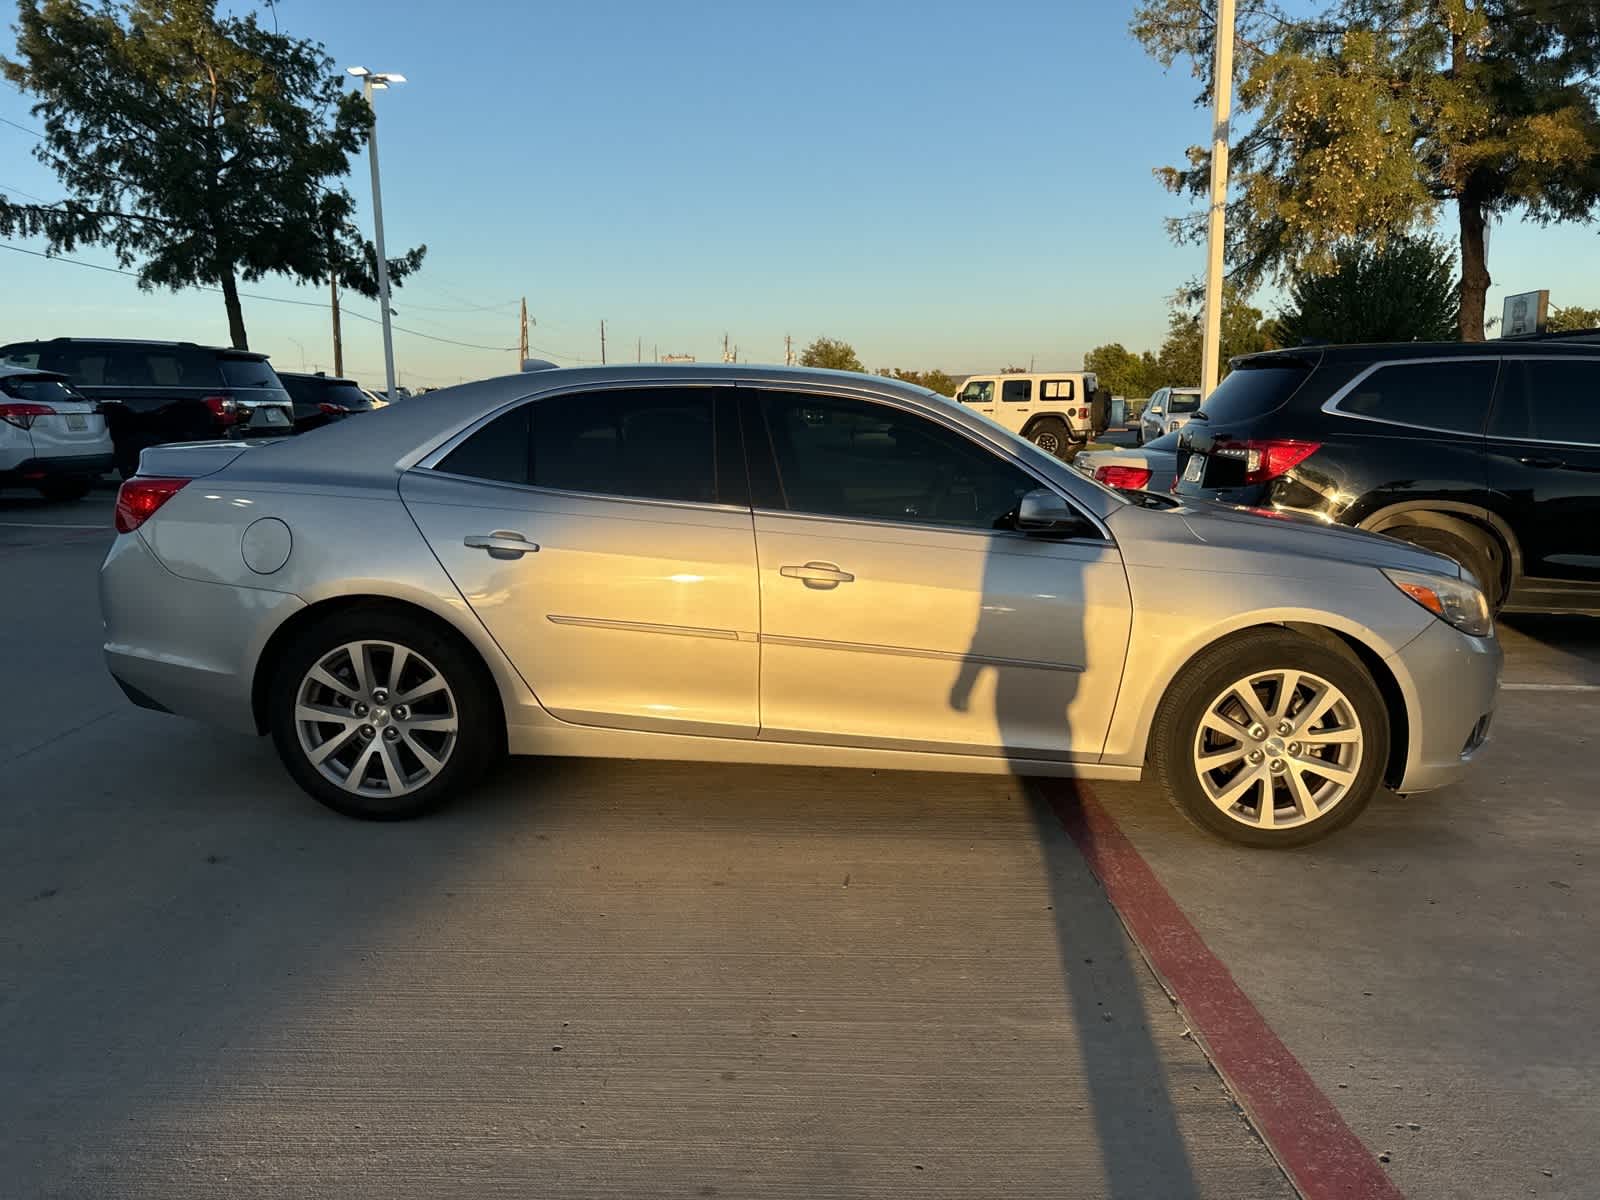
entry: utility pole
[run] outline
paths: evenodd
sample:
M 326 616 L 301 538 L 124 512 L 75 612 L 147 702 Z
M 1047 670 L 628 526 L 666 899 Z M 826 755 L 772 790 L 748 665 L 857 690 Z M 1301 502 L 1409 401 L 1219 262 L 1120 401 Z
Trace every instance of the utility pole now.
M 524 364 L 529 356 L 529 321 L 525 295 L 521 300 L 520 321 L 519 356 L 517 364 L 518 371 L 522 370 Z
M 659 350 L 659 344 L 653 344 L 653 358 L 655 362 L 659 363 L 660 359 Z
M 725 332 L 723 340 L 722 361 L 724 364 L 732 362 L 733 358 L 730 352 L 729 335 Z
M 1218 0 L 1213 79 L 1214 103 L 1207 247 L 1206 286 L 1200 387 L 1203 401 L 1216 388 L 1220 372 L 1220 343 L 1223 297 L 1223 279 L 1234 38 L 1235 34 L 1235 0 Z
M 341 320 L 338 279 L 335 267 L 330 262 L 330 276 L 332 331 L 334 359 L 334 373 L 336 377 L 343 377 L 343 370 Z
M 391 84 L 405 82 L 404 76 L 397 73 L 374 74 L 363 68 L 352 68 L 351 73 L 361 77 L 364 97 L 372 117 L 369 129 L 368 154 L 371 171 L 374 217 L 374 237 L 387 386 L 386 398 L 392 403 L 397 397 L 391 321 L 390 290 L 384 239 L 376 116 L 372 102 L 375 88 L 388 88 Z
M 603 318 L 600 322 L 600 342 L 601 364 L 605 365 L 607 361 L 606 352 L 606 339 L 605 322 Z
M 785 334 L 785 366 L 794 366 L 794 356 L 792 348 L 792 335 Z

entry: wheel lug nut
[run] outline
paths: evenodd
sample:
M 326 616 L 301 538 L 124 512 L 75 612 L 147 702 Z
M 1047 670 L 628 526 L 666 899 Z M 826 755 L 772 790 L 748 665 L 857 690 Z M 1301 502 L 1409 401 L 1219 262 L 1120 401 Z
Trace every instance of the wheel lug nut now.
M 1287 747 L 1288 753 L 1292 756 L 1298 756 L 1301 752 L 1301 745 L 1297 742 L 1290 742 Z
M 1291 732 L 1293 727 L 1291 723 L 1286 720 L 1278 722 L 1277 731 L 1280 734 L 1287 734 Z
M 1266 736 L 1266 730 L 1261 724 L 1254 724 L 1249 729 L 1249 733 L 1252 738 L 1258 741 L 1264 740 Z
M 395 705 L 391 711 L 393 717 L 400 720 L 408 719 L 409 711 L 406 705 Z
M 1258 765 L 1264 760 L 1264 753 L 1259 749 L 1251 751 L 1247 757 L 1250 763 Z
M 1281 759 L 1273 759 L 1270 765 L 1271 772 L 1281 774 L 1285 769 L 1285 762 Z
M 386 689 L 380 688 L 374 690 L 372 697 L 374 703 L 381 705 L 385 703 L 388 699 L 388 693 Z
M 361 737 L 365 739 L 370 739 L 374 737 L 376 732 L 374 727 L 371 724 L 361 725 L 359 732 Z
M 352 711 L 353 715 L 359 718 L 363 718 L 367 716 L 369 711 L 368 705 L 361 702 L 356 702 L 352 707 Z
M 398 740 L 400 733 L 399 729 L 391 725 L 385 728 L 383 735 L 384 739 L 391 742 Z

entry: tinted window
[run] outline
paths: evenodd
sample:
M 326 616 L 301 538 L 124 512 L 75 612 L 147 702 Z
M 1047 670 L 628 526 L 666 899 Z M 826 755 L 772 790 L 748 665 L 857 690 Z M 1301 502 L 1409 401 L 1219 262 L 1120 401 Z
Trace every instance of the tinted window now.
M 16 377 L 0 377 L 0 392 L 14 399 L 36 403 L 49 404 L 55 402 L 83 402 L 83 397 L 75 393 L 66 385 L 55 379 L 20 376 Z
M 5 349 L 3 353 L 3 360 L 6 364 L 34 368 L 38 366 L 40 351 L 37 344 L 19 344 Z
M 1022 495 L 1038 486 L 1030 476 L 961 435 L 920 416 L 864 401 L 771 392 L 763 394 L 762 408 L 778 475 L 769 494 L 756 497 L 759 506 L 827 515 L 977 529 L 1007 528 Z
M 974 381 L 965 385 L 958 397 L 961 402 L 969 404 L 988 403 L 992 402 L 994 397 L 994 381 Z
M 718 499 L 713 413 L 714 389 L 685 387 L 590 392 L 555 397 L 534 402 L 532 480 L 535 485 L 557 489 L 651 499 L 710 502 Z
M 1063 379 L 1061 380 L 1044 380 L 1040 382 L 1040 391 L 1042 400 L 1050 400 L 1065 401 L 1072 400 L 1074 395 L 1073 380 Z
M 1498 369 L 1496 361 L 1479 360 L 1458 362 L 1402 363 L 1381 367 L 1361 380 L 1337 405 L 1341 412 L 1402 423 L 1476 434 L 1483 429 Z
M 492 420 L 448 454 L 438 465 L 439 470 L 469 477 L 507 483 L 524 484 L 529 483 L 529 428 L 531 405 L 522 405 Z
M 1504 364 L 1501 394 L 1490 423 L 1491 436 L 1559 442 L 1600 444 L 1600 361 L 1547 359 L 1543 360 L 1509 360 Z
M 44 356 L 48 368 L 67 374 L 75 385 L 138 388 L 213 387 L 218 383 L 214 374 L 201 368 L 177 348 L 131 344 L 90 344 L 47 347 Z
M 1174 414 L 1192 413 L 1198 410 L 1200 397 L 1197 393 L 1186 393 L 1172 392 L 1169 396 L 1167 411 Z
M 1002 402 L 1031 402 L 1033 384 L 1031 380 L 1007 380 L 1002 382 Z
M 268 362 L 260 359 L 223 357 L 219 362 L 224 383 L 231 388 L 279 388 L 281 384 Z
M 1309 364 L 1283 364 L 1255 366 L 1247 364 L 1232 371 L 1202 405 L 1200 414 L 1214 422 L 1233 422 L 1253 419 L 1283 405 L 1311 373 Z

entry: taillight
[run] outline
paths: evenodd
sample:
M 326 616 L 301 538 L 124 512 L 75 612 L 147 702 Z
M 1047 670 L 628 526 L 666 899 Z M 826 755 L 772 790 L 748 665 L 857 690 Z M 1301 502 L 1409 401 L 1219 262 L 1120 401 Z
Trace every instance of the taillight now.
M 7 402 L 0 404 L 0 419 L 18 428 L 26 430 L 31 428 L 37 417 L 56 415 L 56 410 L 49 405 L 34 403 Z
M 128 533 L 137 529 L 188 483 L 189 479 L 134 476 L 123 483 L 119 489 L 115 507 L 115 528 L 120 533 Z
M 222 425 L 230 426 L 240 422 L 242 415 L 242 409 L 238 402 L 230 396 L 222 395 L 205 396 L 203 401 Z
M 318 406 L 321 413 L 330 416 L 343 416 L 348 414 L 351 410 L 342 405 L 326 402 L 321 402 Z
M 1152 478 L 1152 471 L 1148 468 L 1108 465 L 1097 469 L 1094 476 L 1096 480 L 1114 488 L 1129 490 L 1143 490 Z
M 1209 454 L 1215 457 L 1242 461 L 1245 469 L 1244 484 L 1263 483 L 1280 476 L 1299 464 L 1320 448 L 1320 443 L 1283 439 L 1271 440 L 1250 440 L 1213 446 Z

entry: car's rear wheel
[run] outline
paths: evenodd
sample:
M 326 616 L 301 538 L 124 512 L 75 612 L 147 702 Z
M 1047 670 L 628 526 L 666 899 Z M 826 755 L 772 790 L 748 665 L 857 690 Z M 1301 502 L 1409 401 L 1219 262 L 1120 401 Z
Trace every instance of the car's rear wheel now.
M 356 609 L 332 616 L 300 633 L 279 660 L 269 691 L 269 724 L 278 752 L 296 781 L 317 800 L 344 814 L 367 819 L 404 819 L 424 814 L 470 786 L 497 755 L 505 732 L 483 671 L 462 646 L 427 623 L 400 611 Z
M 76 501 L 87 495 L 91 489 L 91 483 L 85 479 L 66 479 L 64 480 L 52 480 L 41 485 L 39 490 L 45 499 L 52 501 Z
M 1066 423 L 1058 418 L 1046 418 L 1036 423 L 1029 435 L 1034 444 L 1046 452 L 1059 457 L 1063 455 L 1067 448 L 1070 436 Z
M 1381 694 L 1360 660 L 1346 649 L 1283 629 L 1241 635 L 1209 648 L 1188 665 L 1167 694 L 1152 732 L 1150 756 L 1156 777 L 1175 806 L 1199 828 L 1232 841 L 1256 847 L 1292 847 L 1319 840 L 1353 822 L 1380 788 L 1389 748 L 1389 721 Z

